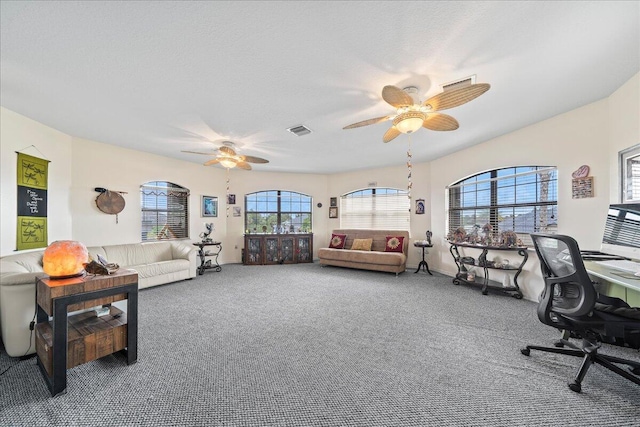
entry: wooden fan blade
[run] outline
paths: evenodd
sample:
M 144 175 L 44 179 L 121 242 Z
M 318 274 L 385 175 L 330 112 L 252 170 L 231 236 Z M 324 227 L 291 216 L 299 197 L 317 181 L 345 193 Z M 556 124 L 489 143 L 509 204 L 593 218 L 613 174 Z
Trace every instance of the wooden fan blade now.
M 221 146 L 218 150 L 223 153 L 231 156 L 235 156 L 237 155 L 235 150 L 227 146 Z
M 390 85 L 383 87 L 382 95 L 383 99 L 388 103 L 393 106 L 397 108 L 404 106 L 409 106 L 414 104 L 414 100 L 408 93 L 397 87 Z
M 425 101 L 422 105 L 431 106 L 431 111 L 438 111 L 453 108 L 464 104 L 476 98 L 489 90 L 490 85 L 485 83 L 480 83 L 467 86 L 464 87 L 443 92 Z
M 426 120 L 424 121 L 423 126 L 425 128 L 436 131 L 450 131 L 455 130 L 459 128 L 459 124 L 457 120 L 453 117 L 449 115 L 440 113 L 429 113 Z
M 211 159 L 204 163 L 205 166 L 208 166 L 214 164 L 219 163 L 219 159 Z
M 180 152 L 186 153 L 197 154 L 204 155 L 208 155 L 213 156 L 217 154 L 215 153 L 207 153 L 191 151 L 182 151 Z
M 343 129 L 350 129 L 369 125 L 378 123 L 384 121 L 388 120 L 392 117 L 395 117 L 393 116 L 382 116 L 384 117 L 379 117 L 366 120 L 359 122 L 343 127 Z
M 240 168 L 241 169 L 247 170 L 251 170 L 252 168 L 249 164 L 243 161 L 240 161 L 236 163 L 236 167 Z
M 393 126 L 387 130 L 383 137 L 383 142 L 387 143 L 388 142 L 392 140 L 401 134 L 401 132 L 394 126 Z
M 241 161 L 253 163 L 258 163 L 262 164 L 269 163 L 269 161 L 265 159 L 257 157 L 251 156 L 247 156 L 241 155 L 239 157 Z

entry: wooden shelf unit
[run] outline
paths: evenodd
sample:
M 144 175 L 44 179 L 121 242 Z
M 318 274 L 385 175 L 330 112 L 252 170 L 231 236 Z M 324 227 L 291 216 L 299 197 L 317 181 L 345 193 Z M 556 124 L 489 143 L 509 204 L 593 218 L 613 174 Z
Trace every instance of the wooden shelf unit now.
M 121 269 L 108 276 L 86 276 L 55 280 L 45 276 L 36 280 L 37 321 L 35 327 L 37 362 L 53 397 L 66 391 L 66 370 L 84 363 L 121 351 L 126 355 L 128 365 L 137 362 L 137 324 L 138 274 L 132 270 Z M 100 306 L 109 308 L 109 313 L 98 317 L 94 311 L 85 311 L 68 316 L 68 313 Z M 122 300 L 127 300 L 127 314 L 110 304 Z

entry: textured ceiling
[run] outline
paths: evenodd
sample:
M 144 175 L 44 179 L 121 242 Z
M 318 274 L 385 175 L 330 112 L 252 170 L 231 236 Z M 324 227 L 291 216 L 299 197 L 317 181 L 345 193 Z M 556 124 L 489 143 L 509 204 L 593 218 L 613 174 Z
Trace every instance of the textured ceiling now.
M 386 145 L 381 141 L 390 121 L 346 131 L 341 128 L 351 123 L 392 113 L 394 109 L 381 99 L 383 85 L 417 86 L 422 100 L 443 91 L 440 85 L 472 75 L 492 86 L 486 94 L 462 106 L 446 111 L 460 122 L 459 130 L 441 133 L 421 128 L 411 139 L 414 162 L 428 161 L 607 97 L 640 70 L 640 2 L 523 2 L 407 2 L 403 1 L 231 2 L 99 2 L 11 2 L 0 2 L 1 105 L 73 136 L 201 163 L 209 158 L 180 151 L 214 151 L 223 139 L 235 141 L 241 153 L 270 159 L 270 164 L 253 166 L 255 170 L 324 173 L 405 164 L 408 136 L 402 135 Z M 314 132 L 298 138 L 285 129 L 302 123 Z

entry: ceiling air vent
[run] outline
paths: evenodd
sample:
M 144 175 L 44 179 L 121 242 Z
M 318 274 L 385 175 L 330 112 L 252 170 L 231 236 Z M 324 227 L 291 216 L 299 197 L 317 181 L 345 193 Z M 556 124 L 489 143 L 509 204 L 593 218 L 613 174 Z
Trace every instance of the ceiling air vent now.
M 449 90 L 456 89 L 468 86 L 472 84 L 475 84 L 476 79 L 476 75 L 472 75 L 463 79 L 447 83 L 442 85 L 443 91 L 447 91 Z
M 311 133 L 311 130 L 303 125 L 299 125 L 292 127 L 286 130 L 298 136 L 302 136 Z

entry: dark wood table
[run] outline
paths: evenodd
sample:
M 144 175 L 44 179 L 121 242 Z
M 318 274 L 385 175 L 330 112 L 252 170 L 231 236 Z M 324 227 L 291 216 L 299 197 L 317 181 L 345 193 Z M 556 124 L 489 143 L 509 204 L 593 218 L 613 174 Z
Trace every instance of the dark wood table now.
M 37 320 L 35 327 L 37 362 L 53 397 L 65 392 L 67 383 L 66 370 L 76 366 L 120 351 L 126 355 L 128 365 L 137 362 L 137 331 L 138 273 L 132 270 L 121 269 L 107 276 L 87 276 L 64 279 L 52 279 L 46 276 L 38 279 L 36 283 Z M 94 311 L 85 311 L 67 316 L 68 313 L 101 306 L 109 308 L 109 313 L 98 317 Z M 110 304 L 127 299 L 127 312 L 125 313 Z
M 430 243 L 414 242 L 414 247 L 417 247 L 422 248 L 422 259 L 419 264 L 417 269 L 414 273 L 414 274 L 419 272 L 422 267 L 429 275 L 433 275 L 432 274 L 429 269 L 428 264 L 426 261 L 425 256 L 425 249 L 433 247 L 434 246 Z

